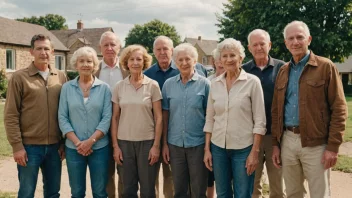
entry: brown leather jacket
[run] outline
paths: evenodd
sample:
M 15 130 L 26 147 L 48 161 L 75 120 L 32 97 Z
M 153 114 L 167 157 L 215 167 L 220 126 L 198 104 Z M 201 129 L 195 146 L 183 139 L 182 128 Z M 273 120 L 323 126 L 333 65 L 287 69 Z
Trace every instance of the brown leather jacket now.
M 309 60 L 303 70 L 299 80 L 299 114 L 300 130 L 302 147 L 311 147 L 324 144 L 327 144 L 326 150 L 337 152 L 343 140 L 347 116 L 347 107 L 342 84 L 336 67 L 329 59 L 315 55 L 311 52 Z M 284 129 L 284 111 L 286 91 L 288 83 L 289 73 L 289 63 L 286 63 L 279 71 L 275 85 L 272 108 L 272 138 L 273 146 L 279 146 Z

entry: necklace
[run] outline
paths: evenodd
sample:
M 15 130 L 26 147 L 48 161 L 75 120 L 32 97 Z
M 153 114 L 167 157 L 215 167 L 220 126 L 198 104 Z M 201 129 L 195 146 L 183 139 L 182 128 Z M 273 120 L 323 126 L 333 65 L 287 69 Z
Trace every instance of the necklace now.
M 93 82 L 86 88 L 84 88 L 81 83 L 81 88 L 83 91 L 84 92 L 88 92 L 92 86 Z

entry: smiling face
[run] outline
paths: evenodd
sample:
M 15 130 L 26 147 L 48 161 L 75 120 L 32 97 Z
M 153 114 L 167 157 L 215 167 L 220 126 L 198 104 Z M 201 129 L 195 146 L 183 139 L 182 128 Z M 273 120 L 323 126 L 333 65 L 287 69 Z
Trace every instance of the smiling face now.
M 45 39 L 46 40 L 38 40 L 34 42 L 34 47 L 31 49 L 30 50 L 31 55 L 34 57 L 34 64 L 37 65 L 41 65 L 46 64 L 47 66 L 50 62 L 51 57 L 54 53 L 54 49 L 53 49 L 49 40 Z
M 143 69 L 144 65 L 144 63 L 143 52 L 140 50 L 136 50 L 132 52 L 131 53 L 128 59 L 127 64 L 128 67 L 131 74 L 141 73 Z
M 285 43 L 286 47 L 290 52 L 295 60 L 295 61 L 299 61 L 300 60 L 306 55 L 307 51 L 312 39 L 312 37 L 308 35 L 307 34 L 302 26 L 298 24 L 294 24 L 287 28 L 286 33 Z
M 225 72 L 225 70 L 223 66 L 222 65 L 221 61 L 220 60 L 216 60 L 215 62 L 214 60 L 214 64 L 216 69 L 216 76 L 220 75 Z
M 196 60 L 195 59 L 191 57 L 190 53 L 189 53 L 186 51 L 179 51 L 176 58 L 175 63 L 181 74 L 182 75 L 188 75 L 192 74 L 193 71 L 194 73 L 194 69 L 196 62 Z
M 226 72 L 227 71 L 232 72 L 236 72 L 241 66 L 243 59 L 244 58 L 240 57 L 240 52 L 239 54 L 238 50 L 232 49 L 223 49 L 220 54 L 220 60 Z
M 90 55 L 86 55 L 78 57 L 76 63 L 76 69 L 78 72 L 80 76 L 87 76 L 92 75 L 94 68 L 94 61 L 93 56 L 91 53 Z
M 265 33 L 259 33 L 258 31 L 258 33 L 251 35 L 250 40 L 248 47 L 249 50 L 253 56 L 255 60 L 261 60 L 267 58 L 269 54 L 269 52 L 271 48 L 271 43 L 269 39 L 263 34 Z

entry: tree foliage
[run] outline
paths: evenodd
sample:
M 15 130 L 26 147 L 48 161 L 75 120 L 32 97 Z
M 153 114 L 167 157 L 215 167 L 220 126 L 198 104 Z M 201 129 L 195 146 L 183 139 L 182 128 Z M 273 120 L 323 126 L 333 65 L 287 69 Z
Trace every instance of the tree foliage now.
M 68 27 L 66 23 L 66 19 L 63 16 L 55 14 L 48 14 L 44 16 L 38 16 L 40 17 L 33 16 L 29 18 L 23 17 L 25 18 L 15 20 L 20 21 L 35 24 L 43 26 L 47 29 L 50 30 L 57 30 L 68 29 Z
M 133 44 L 139 44 L 143 46 L 147 49 L 148 53 L 152 53 L 153 47 L 153 43 L 156 37 L 162 35 L 167 36 L 173 40 L 175 46 L 182 42 L 181 41 L 180 37 L 175 28 L 175 27 L 156 19 L 153 20 L 143 25 L 135 25 L 129 32 L 126 38 L 125 39 L 126 46 Z
M 287 60 L 291 57 L 284 44 L 283 29 L 290 21 L 299 20 L 305 22 L 308 26 L 313 39 L 310 48 L 315 54 L 328 57 L 335 62 L 342 62 L 344 58 L 352 54 L 352 0 L 301 0 L 297 1 L 277 0 L 264 0 L 260 1 L 254 0 L 229 0 L 224 6 L 222 15 L 217 15 L 219 34 L 224 36 L 220 39 L 229 38 L 235 38 L 241 41 L 245 47 L 248 45 L 247 36 L 252 30 L 259 28 L 263 29 L 269 32 L 273 44 L 270 54 L 274 57 Z

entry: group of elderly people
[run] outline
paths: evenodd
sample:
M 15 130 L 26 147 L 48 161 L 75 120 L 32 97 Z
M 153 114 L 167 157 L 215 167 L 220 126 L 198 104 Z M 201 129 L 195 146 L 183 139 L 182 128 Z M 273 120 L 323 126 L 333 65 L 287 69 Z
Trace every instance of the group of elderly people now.
M 106 188 L 108 177 L 109 156 L 113 155 L 123 183 L 123 197 L 136 197 L 139 189 L 141 197 L 155 197 L 155 185 L 159 169 L 158 165 L 160 157 L 171 166 L 174 190 L 174 197 L 207 197 L 207 188 L 215 177 L 217 197 L 228 197 L 251 198 L 253 191 L 255 172 L 261 147 L 261 141 L 266 132 L 266 112 L 261 80 L 254 75 L 247 73 L 241 66 L 245 56 L 245 50 L 240 41 L 230 38 L 220 42 L 214 52 L 215 74 L 207 79 L 197 63 L 198 57 L 196 48 L 186 42 L 174 48 L 172 54 L 172 62 L 177 68 L 164 69 L 163 72 L 173 72 L 178 70 L 179 74 L 163 80 L 162 84 L 146 75 L 153 59 L 142 45 L 131 45 L 122 50 L 119 61 L 121 69 L 129 72 L 129 76 L 119 82 L 112 88 L 94 75 L 98 68 L 97 53 L 91 47 L 82 47 L 75 52 L 71 60 L 79 74 L 77 78 L 66 83 L 62 87 L 59 106 L 59 126 L 66 139 L 66 158 L 72 197 L 84 197 L 86 186 L 86 170 L 88 165 L 90 172 L 93 197 L 107 197 Z M 156 46 L 158 41 L 171 42 L 166 36 L 156 38 Z M 109 144 L 109 131 L 111 136 L 112 150 Z
M 93 75 L 98 69 L 97 53 L 90 47 L 82 47 L 75 52 L 70 62 L 77 69 L 79 76 L 63 85 L 61 92 L 59 110 L 59 126 L 66 139 L 66 157 L 72 196 L 79 197 L 85 195 L 86 171 L 88 165 L 90 171 L 93 197 L 107 197 L 106 190 L 108 174 L 108 163 L 109 155 L 113 155 L 122 173 L 123 197 L 136 197 L 139 189 L 141 197 L 155 197 L 155 183 L 158 170 L 157 166 L 162 148 L 162 159 L 171 166 L 175 192 L 174 197 L 205 197 L 208 184 L 208 170 L 214 171 L 218 197 L 232 197 L 232 186 L 236 197 L 250 197 L 252 192 L 256 157 L 261 135 L 265 134 L 265 118 L 261 85 L 259 79 L 241 69 L 241 65 L 245 56 L 244 49 L 240 42 L 234 39 L 224 39 L 214 52 L 216 72 L 212 83 L 195 69 L 198 58 L 197 50 L 190 44 L 184 43 L 174 48 L 172 58 L 180 74 L 166 80 L 161 90 L 157 82 L 142 73 L 151 65 L 152 58 L 143 46 L 131 45 L 125 48 L 120 55 L 120 67 L 130 72 L 129 76 L 115 85 L 111 93 L 108 85 Z M 109 146 L 109 139 L 107 134 L 111 130 L 113 151 Z M 162 132 L 166 143 L 161 145 Z

